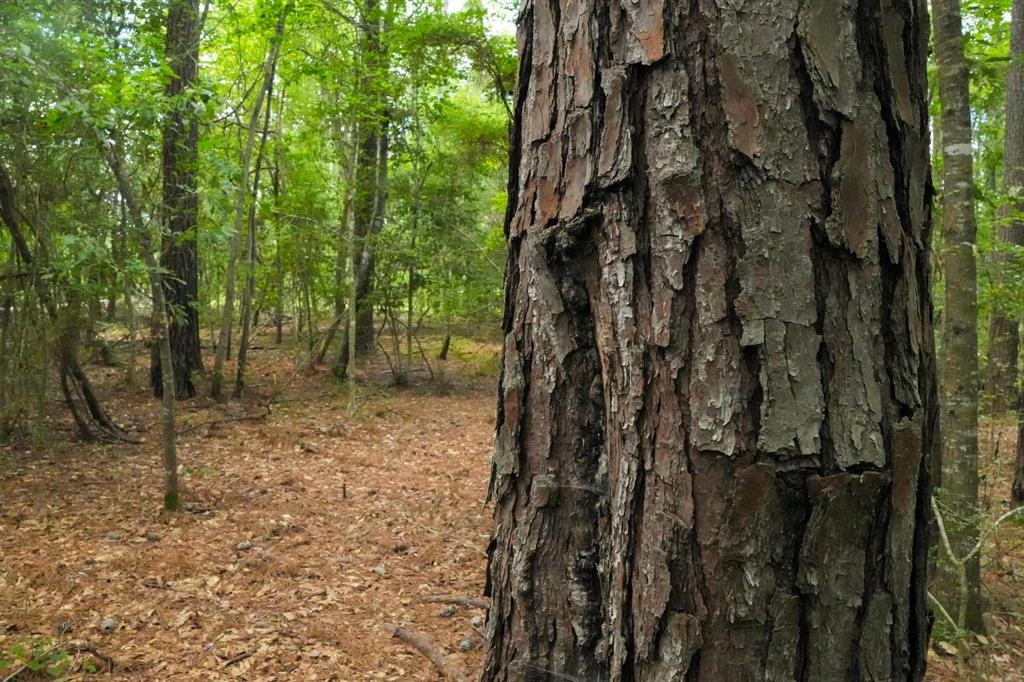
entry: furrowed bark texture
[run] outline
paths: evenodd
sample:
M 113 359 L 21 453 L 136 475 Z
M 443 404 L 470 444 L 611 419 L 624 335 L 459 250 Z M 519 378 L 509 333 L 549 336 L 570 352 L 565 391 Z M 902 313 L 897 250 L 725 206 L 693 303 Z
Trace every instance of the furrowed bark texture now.
M 496 503 L 487 588 L 491 598 L 484 680 L 919 680 L 923 674 L 928 622 L 926 598 L 930 465 L 936 445 L 936 392 L 929 290 L 930 188 L 925 80 L 927 21 L 925 3 L 884 0 L 673 1 L 527 0 L 519 19 L 520 70 L 510 172 L 504 353 L 490 494 Z
M 175 393 L 178 398 L 193 397 L 196 392 L 191 376 L 203 368 L 199 339 L 198 298 L 198 257 L 195 231 L 198 217 L 198 197 L 196 183 L 198 156 L 198 125 L 190 103 L 183 97 L 197 80 L 201 23 L 198 0 L 170 0 L 168 11 L 166 47 L 166 58 L 173 74 L 165 91 L 173 103 L 163 133 L 163 220 L 165 229 L 160 264 L 171 275 L 162 278 L 166 299 L 171 309 L 167 311 L 169 340 L 171 344 Z M 161 361 L 159 353 L 154 348 L 150 381 L 156 395 L 162 395 Z
M 965 56 L 960 0 L 933 0 L 932 7 L 935 32 L 935 57 L 940 95 L 943 168 L 942 177 L 942 217 L 945 275 L 942 340 L 943 367 L 941 377 L 943 444 L 941 479 L 941 497 L 948 514 L 946 522 L 953 550 L 959 556 L 966 556 L 978 540 L 978 416 L 979 380 L 977 324 L 977 302 L 976 219 L 974 210 L 973 155 L 968 63 Z M 980 587 L 980 557 L 976 556 L 967 564 L 966 626 L 975 631 L 982 631 Z M 937 596 L 951 612 L 958 610 L 960 592 L 955 570 L 940 559 L 936 588 Z
M 1024 0 L 1013 0 L 1011 19 L 1011 58 L 1007 74 L 1005 101 L 1006 108 L 1005 115 L 1003 192 L 1008 195 L 1005 204 L 1000 207 L 999 216 L 1002 222 L 997 231 L 998 238 L 1007 244 L 1019 247 L 1024 246 L 1024 223 L 1020 218 L 1024 205 Z M 1003 414 L 1014 398 L 1017 379 L 1019 342 L 1019 319 L 1007 312 L 1005 303 L 1013 294 L 1012 284 L 1004 280 L 1006 272 L 1013 272 L 1014 254 L 1009 253 L 1000 254 L 992 271 L 998 288 L 989 327 L 989 342 L 986 393 L 992 397 L 992 413 Z

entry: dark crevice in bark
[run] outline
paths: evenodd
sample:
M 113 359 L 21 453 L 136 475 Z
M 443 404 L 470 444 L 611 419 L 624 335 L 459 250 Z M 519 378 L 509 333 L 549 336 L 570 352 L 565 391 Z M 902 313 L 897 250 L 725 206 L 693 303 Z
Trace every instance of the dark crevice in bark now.
M 864 81 L 873 85 L 875 94 L 878 99 L 887 137 L 889 159 L 893 170 L 895 203 L 902 230 L 908 235 L 912 235 L 910 209 L 910 197 L 907 185 L 910 176 L 906 171 L 903 126 L 897 121 L 896 104 L 893 99 L 893 87 L 886 64 L 888 48 L 881 33 L 881 8 L 876 0 L 859 3 L 858 34 L 858 49 L 863 68 Z M 900 273 L 897 264 L 892 262 L 884 237 L 879 228 L 878 243 L 883 291 L 882 298 L 882 321 L 892 320 L 894 297 Z M 897 366 L 896 354 L 899 347 L 895 326 L 882 323 L 886 368 Z M 886 393 L 896 407 L 898 419 L 912 418 L 915 406 L 906 404 L 898 398 L 892 377 L 887 372 L 884 379 L 888 389 Z M 891 452 L 891 435 L 893 426 L 888 417 L 888 411 L 884 411 L 883 432 L 889 445 L 886 451 Z
M 778 477 L 776 484 L 785 517 L 785 545 L 781 553 L 781 562 L 775 566 L 782 585 L 799 598 L 800 602 L 798 613 L 798 636 L 795 673 L 796 679 L 802 682 L 808 682 L 806 657 L 809 650 L 808 639 L 811 626 L 808 620 L 810 596 L 800 592 L 797 583 L 800 566 L 800 550 L 811 515 L 812 509 L 807 490 L 807 479 L 808 473 L 805 469 L 781 473 Z
M 791 67 L 800 87 L 799 100 L 811 149 L 817 158 L 820 186 L 820 213 L 811 218 L 812 260 L 816 309 L 815 331 L 822 339 L 818 352 L 818 360 L 824 404 L 828 406 L 834 370 L 834 364 L 830 349 L 825 340 L 826 311 L 834 288 L 847 281 L 845 254 L 830 242 L 825 230 L 825 224 L 833 212 L 833 171 L 839 160 L 842 137 L 842 127 L 828 123 L 814 99 L 814 88 L 801 41 L 795 36 L 795 30 L 790 42 L 790 55 Z M 836 471 L 836 451 L 832 438 L 830 417 L 826 409 L 820 428 L 821 455 L 820 472 Z
M 721 222 L 726 214 L 719 191 L 726 191 L 717 184 L 725 181 L 717 151 L 726 148 L 724 115 L 720 106 L 721 88 L 715 77 L 710 28 L 701 8 L 701 0 L 689 0 L 683 3 L 685 14 L 681 21 L 681 56 L 688 80 L 688 104 L 690 133 L 697 147 L 701 189 L 705 210 L 705 231 Z M 688 332 L 688 358 L 680 374 L 689 377 L 694 365 L 694 341 L 697 324 L 697 260 L 704 234 L 696 236 L 690 248 L 690 257 L 685 275 L 686 311 L 690 325 Z M 695 584 L 690 587 L 702 606 L 711 602 L 700 539 L 701 522 L 696 499 L 703 491 L 693 490 L 695 512 L 692 521 L 690 553 Z M 693 481 L 699 481 L 695 469 L 696 448 L 686 447 L 688 473 Z M 702 651 L 698 648 L 688 672 L 688 678 L 699 679 Z M 690 433 L 693 427 L 688 394 L 683 407 L 686 432 Z M 728 314 L 734 321 L 737 314 L 730 299 Z
M 879 344 L 857 345 L 882 311 L 871 272 L 894 266 L 850 242 L 858 213 L 842 216 L 848 148 L 865 132 L 856 111 L 871 109 L 870 92 L 833 71 L 831 14 L 788 15 L 785 28 L 752 33 L 749 40 L 767 39 L 763 52 L 737 41 L 734 29 L 747 13 L 706 0 L 686 0 L 649 7 L 588 2 L 558 7 L 541 0 L 524 8 L 519 40 L 525 51 L 515 114 L 528 122 L 516 135 L 540 138 L 512 145 L 525 167 L 510 177 L 509 258 L 499 436 L 514 441 L 493 486 L 499 530 L 490 553 L 493 598 L 485 679 L 594 680 L 842 679 L 875 674 L 889 653 L 876 644 L 892 563 L 886 530 L 895 493 L 883 480 L 893 464 L 879 454 L 859 456 L 852 431 L 867 427 L 877 447 L 893 448 L 891 422 L 901 416 L 888 401 L 874 409 L 889 360 Z M 872 118 L 866 167 L 886 153 L 874 140 L 885 135 Z M 844 4 L 835 18 L 849 41 L 856 18 Z M 751 19 L 771 17 L 770 8 L 750 6 Z M 829 91 L 850 119 L 832 113 Z M 906 582 L 893 595 L 906 609 Z M 922 162 L 911 146 L 907 172 Z M 792 408 L 808 421 L 786 421 Z M 918 372 L 918 357 L 900 360 Z M 862 185 L 880 198 L 885 187 Z

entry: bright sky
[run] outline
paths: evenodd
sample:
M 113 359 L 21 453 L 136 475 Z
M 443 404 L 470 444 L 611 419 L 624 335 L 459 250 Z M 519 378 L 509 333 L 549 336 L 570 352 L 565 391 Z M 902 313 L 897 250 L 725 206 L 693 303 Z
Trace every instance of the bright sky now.
M 500 5 L 505 4 L 510 4 L 507 0 L 503 3 L 495 2 L 495 0 L 482 0 L 488 14 L 486 24 L 488 29 L 494 33 L 515 35 L 515 11 Z M 467 0 L 446 0 L 446 7 L 449 12 L 457 12 L 465 6 Z

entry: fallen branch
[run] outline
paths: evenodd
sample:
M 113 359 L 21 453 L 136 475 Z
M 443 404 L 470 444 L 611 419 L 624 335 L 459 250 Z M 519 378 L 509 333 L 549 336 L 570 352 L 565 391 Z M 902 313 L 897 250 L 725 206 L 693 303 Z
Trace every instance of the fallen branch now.
M 385 625 L 391 636 L 404 642 L 416 650 L 433 663 L 436 668 L 448 679 L 454 682 L 466 682 L 466 678 L 460 671 L 449 664 L 441 651 L 423 635 L 396 625 Z
M 82 642 L 72 642 L 64 645 L 65 650 L 72 650 L 76 653 L 88 653 L 103 663 L 106 667 L 108 673 L 112 672 L 118 665 L 114 659 L 102 653 L 90 644 Z
M 248 651 L 244 651 L 240 653 L 224 662 L 224 667 L 228 667 L 238 663 L 250 657 L 251 657 L 252 653 Z
M 490 605 L 489 600 L 483 598 L 479 598 L 460 595 L 433 595 L 422 598 L 424 603 L 434 603 L 455 604 L 467 609 L 478 608 L 486 609 Z

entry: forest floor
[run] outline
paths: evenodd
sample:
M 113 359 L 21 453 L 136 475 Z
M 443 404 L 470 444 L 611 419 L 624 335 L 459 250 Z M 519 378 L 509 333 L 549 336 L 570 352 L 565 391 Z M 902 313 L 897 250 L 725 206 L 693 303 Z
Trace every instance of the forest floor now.
M 348 395 L 324 370 L 295 373 L 300 352 L 277 349 L 262 337 L 251 357 L 250 387 L 245 398 L 222 406 L 202 397 L 181 403 L 179 452 L 185 513 L 161 514 L 159 405 L 144 388 L 124 389 L 124 369 L 92 366 L 91 373 L 115 419 L 145 441 L 142 445 L 78 443 L 56 403 L 49 439 L 0 449 L 0 681 L 6 682 L 30 657 L 71 679 L 168 680 L 437 680 L 439 675 L 426 658 L 392 636 L 393 624 L 421 633 L 456 667 L 471 675 L 479 668 L 483 610 L 429 600 L 457 595 L 477 599 L 482 593 L 491 518 L 484 501 L 490 461 L 498 344 L 457 339 L 441 378 L 416 377 L 413 387 L 394 388 L 382 359 L 360 370 L 357 416 L 347 416 Z M 989 637 L 974 644 L 988 680 L 1024 680 L 1024 528 L 1007 524 L 986 547 L 985 577 L 993 612 Z M 1014 444 L 1010 428 L 987 428 L 985 495 L 995 511 L 1002 509 Z M 955 680 L 955 659 L 941 652 L 949 644 L 932 649 L 930 681 Z M 43 672 L 23 671 L 16 680 L 49 679 Z M 111 660 L 117 667 L 109 677 L 103 668 Z

